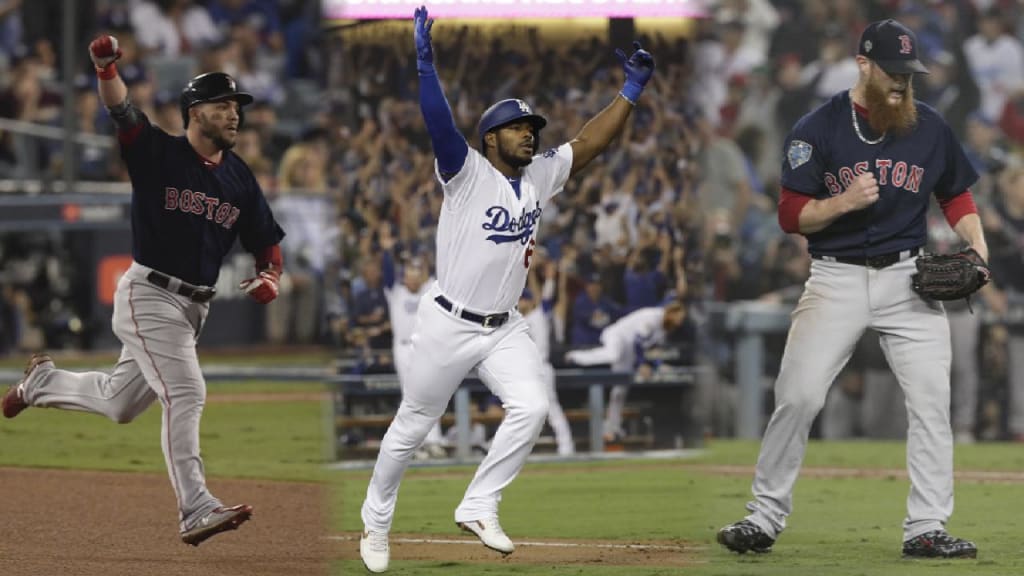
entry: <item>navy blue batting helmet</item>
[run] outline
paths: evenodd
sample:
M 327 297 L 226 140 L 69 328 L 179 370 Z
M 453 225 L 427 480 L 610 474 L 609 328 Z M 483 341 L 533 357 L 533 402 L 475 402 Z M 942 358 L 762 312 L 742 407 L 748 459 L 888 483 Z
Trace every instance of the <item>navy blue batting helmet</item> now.
M 539 148 L 539 131 L 546 126 L 547 120 L 543 117 L 534 113 L 529 105 L 525 101 L 518 99 L 506 99 L 498 102 L 489 107 L 482 115 L 478 127 L 478 134 L 481 146 L 480 151 L 484 152 L 487 148 L 484 144 L 484 136 L 490 131 L 520 120 L 528 120 L 534 128 L 534 152 Z
M 213 72 L 200 75 L 191 80 L 182 91 L 180 97 L 180 109 L 184 126 L 188 128 L 189 118 L 188 110 L 196 104 L 233 99 L 237 101 L 239 106 L 239 128 L 243 122 L 242 107 L 253 102 L 253 98 L 250 94 L 238 91 L 236 81 L 228 74 L 221 72 Z

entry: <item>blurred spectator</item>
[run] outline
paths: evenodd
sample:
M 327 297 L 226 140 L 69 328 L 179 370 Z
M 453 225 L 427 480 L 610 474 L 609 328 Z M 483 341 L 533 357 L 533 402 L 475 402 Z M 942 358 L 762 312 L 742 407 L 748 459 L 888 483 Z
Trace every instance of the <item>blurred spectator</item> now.
M 931 105 L 944 118 L 959 138 L 965 138 L 967 118 L 980 104 L 980 95 L 978 87 L 967 68 L 962 51 L 958 46 L 952 46 L 950 51 L 943 50 L 932 53 L 931 61 L 927 64 L 930 74 L 924 75 L 919 94 L 921 100 Z
M 571 332 L 569 341 L 572 346 L 578 348 L 595 346 L 600 343 L 600 334 L 605 328 L 619 319 L 623 313 L 622 307 L 603 294 L 600 275 L 595 271 L 587 275 L 584 287 L 574 301 L 571 310 Z M 559 296 L 568 300 L 568 293 L 562 292 Z M 563 269 L 563 275 L 569 270 Z
M 171 57 L 198 52 L 217 41 L 221 33 L 214 24 L 207 9 L 191 0 L 140 0 L 133 5 L 130 16 L 132 25 L 141 46 L 147 54 L 156 54 L 167 57 Z
M 993 122 L 998 121 L 1007 98 L 1017 90 L 1024 87 L 1024 47 L 1019 39 L 1007 33 L 1004 20 L 1007 15 L 999 6 L 993 6 L 980 14 L 977 23 L 977 33 L 966 40 L 963 47 L 966 59 L 981 94 L 981 112 L 985 119 Z
M 223 29 L 228 29 L 241 24 L 255 31 L 259 36 L 261 42 L 269 45 L 272 50 L 277 51 L 283 49 L 283 42 L 277 2 L 269 0 L 211 0 L 208 4 L 209 14 L 217 25 Z
M 1024 148 L 1024 85 L 1010 94 L 1007 100 L 999 119 L 999 126 L 1013 145 L 1019 149 Z
M 168 91 L 159 91 L 154 96 L 153 101 L 155 109 L 155 113 L 151 121 L 165 131 L 173 135 L 180 135 L 184 134 L 183 120 L 181 116 L 179 96 Z M 242 141 L 247 139 L 251 140 L 254 133 L 248 130 L 242 130 L 238 136 L 238 142 L 234 151 L 239 154 L 248 165 L 252 168 L 254 158 L 248 157 L 240 151 Z M 269 189 L 263 186 L 264 191 Z
M 35 52 L 22 46 L 11 57 L 8 84 L 0 93 L 0 116 L 26 122 L 46 124 L 53 122 L 59 117 L 61 97 L 47 87 L 42 78 L 46 71 L 46 67 Z M 4 161 L 0 168 L 9 177 L 28 178 L 49 164 L 50 159 L 46 143 L 22 134 L 12 134 L 5 131 L 2 135 L 2 157 Z
M 22 33 L 22 20 L 20 11 L 22 0 L 4 0 L 0 2 L 0 54 L 7 55 L 13 53 L 18 46 L 24 44 L 24 39 Z
M 1002 144 L 1001 134 L 997 125 L 979 112 L 974 112 L 968 116 L 966 131 L 966 139 L 963 143 L 966 156 L 980 176 L 979 182 L 974 186 L 973 190 L 980 198 L 981 202 L 990 202 L 994 196 L 993 189 L 994 184 L 992 175 L 1002 169 L 1007 161 L 1007 153 Z
M 367 346 L 372 349 L 379 350 L 389 349 L 391 342 L 390 322 L 387 312 L 387 301 L 384 291 L 380 256 L 364 259 L 361 268 L 360 287 L 354 291 L 351 315 L 353 332 L 364 337 Z
M 90 76 L 81 75 L 75 79 L 75 98 L 77 129 L 80 134 L 98 135 L 98 117 L 101 105 L 97 93 Z M 79 144 L 78 149 L 78 176 L 85 180 L 105 180 L 109 178 L 109 152 L 107 148 L 92 144 Z
M 817 59 L 809 63 L 802 72 L 804 82 L 814 87 L 815 104 L 826 101 L 838 92 L 845 90 L 857 83 L 859 72 L 851 45 L 850 38 L 840 25 L 832 24 L 824 28 Z
M 319 334 L 323 281 L 326 264 L 326 235 L 333 213 L 325 197 L 327 187 L 326 172 L 327 150 L 321 133 L 309 131 L 302 140 L 289 148 L 282 158 L 277 178 L 277 193 L 271 203 L 280 224 L 290 232 L 281 243 L 282 254 L 288 265 L 282 277 L 280 296 L 274 306 L 268 308 L 267 321 L 267 336 L 272 343 L 294 342 L 308 344 L 315 342 Z
M 1007 325 L 994 327 L 999 334 L 996 338 L 1007 346 L 1007 387 L 1009 397 L 1007 423 L 1011 436 L 1018 441 L 1024 441 L 1024 165 L 1016 165 L 1007 169 L 1001 176 L 999 182 L 1000 195 L 995 210 L 986 221 L 991 247 L 990 261 L 994 280 L 994 291 L 986 301 L 996 314 L 1003 317 L 1009 316 Z
M 45 66 L 52 69 L 60 69 L 63 55 L 63 40 L 62 23 L 65 4 L 64 0 L 20 0 L 22 41 L 24 45 L 31 48 L 37 55 Z M 86 38 L 92 33 L 96 23 L 96 0 L 77 0 L 72 3 L 74 11 L 75 38 L 79 40 Z M 87 59 L 83 58 L 82 62 L 73 63 L 78 70 L 77 64 L 84 63 Z M 76 55 L 81 52 L 76 50 Z

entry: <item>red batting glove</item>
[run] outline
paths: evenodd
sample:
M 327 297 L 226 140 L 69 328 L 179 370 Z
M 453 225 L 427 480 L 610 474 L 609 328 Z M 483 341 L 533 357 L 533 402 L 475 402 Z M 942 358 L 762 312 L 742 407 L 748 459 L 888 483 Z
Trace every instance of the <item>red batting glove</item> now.
M 245 292 L 249 297 L 262 304 L 266 304 L 276 299 L 279 293 L 279 281 L 280 273 L 272 269 L 268 269 L 260 272 L 256 277 L 246 280 L 240 283 L 239 288 Z
M 112 79 L 116 74 L 116 68 L 113 63 L 122 56 L 122 51 L 119 47 L 117 39 L 109 34 L 95 38 L 89 45 L 90 57 L 96 69 L 98 77 L 102 79 Z

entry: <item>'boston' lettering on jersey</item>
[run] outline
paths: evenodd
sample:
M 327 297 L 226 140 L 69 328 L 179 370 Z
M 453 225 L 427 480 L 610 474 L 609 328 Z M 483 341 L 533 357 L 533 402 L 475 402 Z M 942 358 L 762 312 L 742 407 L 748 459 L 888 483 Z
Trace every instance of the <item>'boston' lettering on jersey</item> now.
M 230 230 L 240 215 L 240 210 L 227 202 L 221 203 L 220 199 L 213 197 L 208 197 L 202 192 L 185 189 L 180 191 L 172 187 L 166 187 L 164 208 L 169 211 L 178 210 L 184 213 L 190 213 L 201 216 L 204 212 L 207 220 L 213 221 Z
M 509 210 L 502 206 L 493 206 L 487 209 L 484 215 L 491 220 L 483 223 L 482 228 L 489 231 L 500 232 L 506 232 L 510 234 L 490 234 L 486 239 L 498 244 L 517 241 L 525 245 L 533 233 L 534 228 L 541 215 L 542 210 L 538 201 L 534 210 L 528 211 L 524 207 L 519 217 L 512 217 Z
M 914 165 L 909 165 L 903 161 L 894 162 L 890 159 L 877 158 L 875 162 L 875 172 L 879 186 L 891 185 L 898 188 L 902 188 L 913 193 L 918 193 L 924 174 L 924 168 Z M 869 164 L 866 160 L 855 164 L 852 169 L 845 166 L 840 168 L 838 177 L 830 172 L 825 173 L 824 182 L 832 196 L 838 195 L 850 185 L 857 176 L 869 170 Z

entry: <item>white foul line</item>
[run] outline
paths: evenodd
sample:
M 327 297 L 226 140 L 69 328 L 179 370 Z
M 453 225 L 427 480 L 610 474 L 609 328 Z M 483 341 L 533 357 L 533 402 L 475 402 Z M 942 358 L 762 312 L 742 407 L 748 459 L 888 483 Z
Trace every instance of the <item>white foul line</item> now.
M 581 543 L 575 542 L 516 541 L 516 546 L 530 546 L 556 548 L 626 549 L 631 550 L 650 550 L 673 551 L 679 552 L 700 550 L 705 547 L 693 546 L 685 548 L 681 546 L 642 544 Z M 394 543 L 413 544 L 447 544 L 480 545 L 480 540 L 460 539 L 401 538 L 391 538 L 390 541 Z M 354 536 L 339 536 L 326 536 L 325 539 L 343 541 L 353 541 L 358 538 Z

